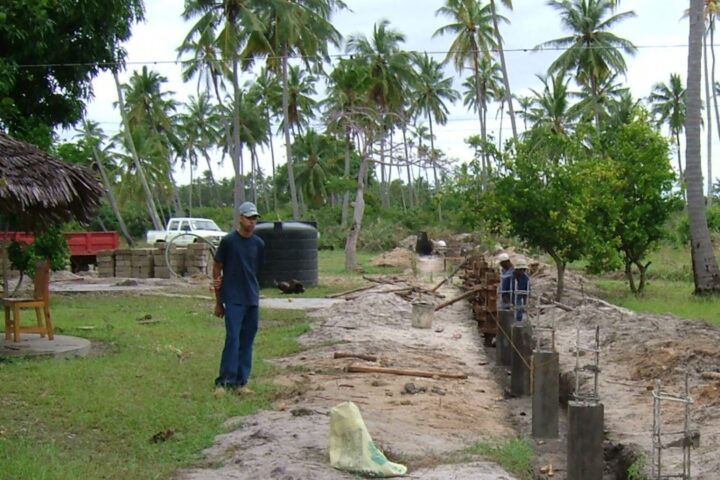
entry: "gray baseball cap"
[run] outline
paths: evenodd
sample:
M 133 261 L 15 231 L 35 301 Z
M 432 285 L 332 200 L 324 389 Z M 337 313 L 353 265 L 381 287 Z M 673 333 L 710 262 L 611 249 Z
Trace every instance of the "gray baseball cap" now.
M 246 217 L 259 216 L 256 205 L 251 202 L 244 202 L 238 207 L 237 212 L 239 214 Z

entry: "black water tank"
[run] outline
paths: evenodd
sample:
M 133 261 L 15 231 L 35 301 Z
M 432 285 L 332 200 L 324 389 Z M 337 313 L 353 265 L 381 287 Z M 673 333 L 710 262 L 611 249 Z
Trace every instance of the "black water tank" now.
M 317 230 L 312 224 L 292 221 L 283 222 L 261 222 L 255 227 L 255 232 L 265 243 L 265 262 L 259 273 L 259 281 L 261 288 L 273 287 L 275 281 L 288 281 L 293 279 L 299 281 L 306 287 L 317 286 L 318 282 L 318 235 Z

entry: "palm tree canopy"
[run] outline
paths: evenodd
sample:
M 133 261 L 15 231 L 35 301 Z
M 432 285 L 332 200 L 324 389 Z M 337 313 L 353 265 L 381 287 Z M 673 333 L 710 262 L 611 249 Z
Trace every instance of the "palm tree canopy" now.
M 627 68 L 622 52 L 633 56 L 637 50 L 633 43 L 612 33 L 610 29 L 623 20 L 634 17 L 635 13 L 631 11 L 613 14 L 614 5 L 608 0 L 551 0 L 547 3 L 559 12 L 561 23 L 571 35 L 545 42 L 535 47 L 536 51 L 547 47 L 563 49 L 563 53 L 552 63 L 549 69 L 552 72 L 569 71 L 575 69 L 577 78 L 580 83 L 590 84 L 615 72 L 625 73 Z
M 658 83 L 653 86 L 652 92 L 648 99 L 651 106 L 651 111 L 659 126 L 666 122 L 670 128 L 672 135 L 682 133 L 686 118 L 686 91 L 679 74 L 671 74 L 669 83 Z
M 451 23 L 439 28 L 433 33 L 433 37 L 448 34 L 455 35 L 443 63 L 452 63 L 458 72 L 462 72 L 468 62 L 472 63 L 477 55 L 482 52 L 484 57 L 489 56 L 491 50 L 497 47 L 494 31 L 493 20 L 493 10 L 491 4 L 482 5 L 476 0 L 446 0 L 445 4 L 436 11 L 436 16 L 441 15 L 451 18 Z M 497 15 L 498 22 L 503 21 L 508 22 L 505 17 Z
M 461 95 L 452 87 L 453 81 L 452 77 L 444 77 L 441 64 L 426 54 L 420 55 L 415 55 L 414 62 L 418 70 L 417 78 L 413 88 L 414 101 L 412 105 L 413 110 L 425 112 L 435 118 L 438 124 L 443 125 L 447 123 L 447 115 L 449 111 L 445 103 L 447 101 L 453 103 L 459 99 Z

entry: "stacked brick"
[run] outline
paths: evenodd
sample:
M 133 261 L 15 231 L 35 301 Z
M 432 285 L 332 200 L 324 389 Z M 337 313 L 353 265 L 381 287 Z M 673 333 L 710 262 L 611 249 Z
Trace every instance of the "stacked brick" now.
M 115 256 L 114 251 L 110 250 L 106 251 L 101 251 L 96 254 L 97 264 L 97 271 L 99 277 L 115 277 Z
M 208 275 L 210 272 L 210 266 L 212 262 L 210 246 L 203 242 L 188 244 L 185 257 L 185 273 L 187 276 L 202 275 Z
M 128 278 L 132 278 L 133 275 L 132 270 L 132 254 L 133 250 L 129 249 L 118 249 L 114 251 L 115 255 L 115 276 L 118 277 Z
M 166 261 L 166 257 L 172 270 L 178 275 L 181 276 L 185 273 L 185 258 L 186 250 L 177 248 L 171 250 L 167 256 L 165 248 L 154 249 L 153 255 L 154 269 L 154 278 L 170 278 L 172 274 Z
M 143 248 L 139 249 L 133 249 L 131 255 L 131 278 L 153 278 L 154 272 L 153 252 L 157 249 L 151 248 Z
M 466 264 L 463 279 L 463 287 L 468 290 L 475 288 L 478 292 L 470 298 L 475 319 L 487 345 L 490 345 L 496 333 L 498 289 L 500 277 L 496 266 L 488 264 L 484 257 L 477 255 L 470 258 Z

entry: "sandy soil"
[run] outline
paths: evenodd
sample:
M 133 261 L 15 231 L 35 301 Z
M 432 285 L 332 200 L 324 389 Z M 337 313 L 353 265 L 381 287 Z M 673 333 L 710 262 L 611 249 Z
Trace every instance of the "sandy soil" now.
M 403 285 L 396 282 L 352 295 L 350 300 L 333 304 L 308 302 L 304 307 L 323 307 L 312 311 L 313 329 L 300 340 L 308 349 L 297 355 L 277 361 L 291 372 L 277 380 L 292 388 L 293 395 L 275 405 L 275 409 L 240 419 L 229 419 L 227 434 L 219 436 L 214 446 L 204 452 L 205 461 L 197 468 L 177 472 L 180 479 L 337 479 L 357 477 L 330 468 L 327 456 L 330 408 L 349 399 L 359 405 L 370 434 L 391 460 L 409 465 L 409 478 L 436 479 L 514 479 L 496 465 L 462 454 L 463 449 L 480 440 L 493 440 L 521 435 L 530 439 L 531 405 L 530 398 L 510 399 L 502 394 L 509 381 L 506 369 L 495 366 L 493 348 L 485 350 L 465 300 L 435 313 L 431 330 L 411 327 L 412 305 L 392 291 Z M 583 346 L 593 344 L 596 326 L 600 327 L 600 359 L 599 394 L 605 408 L 607 480 L 617 478 L 614 464 L 639 453 L 651 458 L 652 388 L 660 380 L 663 391 L 681 395 L 687 372 L 692 400 L 690 428 L 700 433 L 700 445 L 692 450 L 692 475 L 697 480 L 717 479 L 720 464 L 720 381 L 703 377 L 703 373 L 720 371 L 720 329 L 698 321 L 683 321 L 669 315 L 642 315 L 599 301 L 580 276 L 567 273 L 564 303 L 571 311 L 555 307 L 548 301 L 555 289 L 555 270 L 550 266 L 533 263 L 532 324 L 554 327 L 564 383 L 574 387 L 575 348 L 578 325 Z M 565 415 L 561 408 L 561 436 L 558 440 L 532 441 L 537 454 L 535 469 L 538 479 L 540 466 L 552 463 L 558 480 L 565 478 Z M 345 372 L 350 363 L 451 372 L 466 372 L 468 379 L 459 380 Z M 411 285 L 427 287 L 439 283 L 443 262 L 439 257 L 426 257 L 417 262 L 418 275 L 413 277 L 409 268 L 404 278 Z M 663 403 L 663 431 L 682 431 L 682 412 L 675 406 Z M 665 474 L 679 472 L 682 449 L 672 448 L 663 451 Z M 377 355 L 378 363 L 353 359 L 332 359 L 337 351 Z M 395 251 L 379 260 L 405 267 L 406 252 Z M 443 286 L 436 304 L 461 293 L 451 285 Z M 180 290 L 177 280 L 138 283 Z M 57 282 L 58 289 L 73 282 L 92 284 L 100 281 L 70 279 Z M 589 364 L 589 357 L 580 357 L 580 364 Z M 587 380 L 582 380 L 582 389 L 588 388 Z M 667 436 L 666 443 L 679 437 Z
M 348 301 L 315 311 L 312 331 L 300 339 L 307 349 L 300 354 L 278 361 L 282 366 L 302 368 L 301 372 L 284 376 L 280 380 L 298 393 L 295 397 L 276 405 L 276 411 L 262 412 L 240 421 L 236 430 L 217 438 L 216 444 L 205 452 L 208 467 L 181 471 L 178 478 L 191 479 L 275 478 L 280 479 L 340 479 L 357 477 L 331 468 L 327 456 L 330 408 L 349 399 L 359 406 L 371 436 L 390 459 L 409 465 L 408 478 L 437 479 L 515 479 L 493 463 L 467 457 L 461 451 L 478 441 L 514 437 L 501 389 L 488 366 L 491 360 L 482 348 L 482 342 L 466 302 L 460 302 L 436 313 L 431 329 L 412 328 L 412 304 L 390 291 L 403 285 L 380 285 Z M 382 374 L 348 373 L 343 370 L 352 363 L 390 367 L 467 373 L 468 379 L 420 378 Z M 440 278 L 441 259 L 421 262 L 425 281 Z M 378 363 L 355 359 L 332 359 L 335 351 L 377 355 Z M 449 286 L 439 292 L 448 299 L 460 292 Z M 421 278 L 416 278 L 411 283 L 419 286 Z

